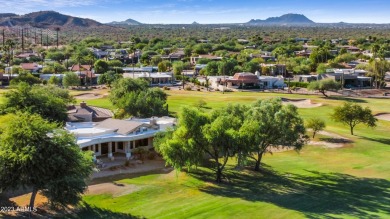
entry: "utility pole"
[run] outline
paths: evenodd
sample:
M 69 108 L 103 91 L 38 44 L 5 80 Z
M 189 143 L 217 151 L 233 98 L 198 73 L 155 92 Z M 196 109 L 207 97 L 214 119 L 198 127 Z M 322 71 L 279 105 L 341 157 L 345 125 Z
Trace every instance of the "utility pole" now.
M 40 32 L 41 36 L 40 39 L 41 37 L 40 43 L 41 41 L 41 47 L 43 47 L 43 32 L 41 28 L 41 34 Z
M 56 30 L 56 45 L 58 49 L 59 43 L 59 34 L 60 28 L 58 27 L 54 30 Z
M 2 42 L 3 48 L 4 50 L 5 42 L 5 31 L 3 28 L 2 35 Z
M 46 46 L 48 50 L 49 42 L 49 38 L 47 33 L 46 38 Z
M 22 53 L 24 50 L 24 28 L 22 28 L 21 32 L 22 30 L 22 38 L 21 36 L 22 42 Z

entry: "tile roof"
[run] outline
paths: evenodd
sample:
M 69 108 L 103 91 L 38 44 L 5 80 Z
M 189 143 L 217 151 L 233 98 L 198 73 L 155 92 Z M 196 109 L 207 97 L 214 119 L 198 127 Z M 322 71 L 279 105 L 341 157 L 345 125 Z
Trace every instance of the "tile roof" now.
M 36 70 L 34 69 L 38 68 L 38 64 L 36 63 L 21 63 L 20 65 L 22 69 L 27 70 Z

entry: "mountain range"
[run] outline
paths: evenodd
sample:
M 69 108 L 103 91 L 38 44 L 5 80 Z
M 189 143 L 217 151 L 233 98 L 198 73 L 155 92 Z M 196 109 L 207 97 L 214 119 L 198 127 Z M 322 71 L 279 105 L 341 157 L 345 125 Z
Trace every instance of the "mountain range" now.
M 131 19 L 128 19 L 124 21 L 115 21 L 108 23 L 107 24 L 107 25 L 122 26 L 128 26 L 141 25 L 143 24 L 135 20 Z
M 112 28 L 121 28 L 139 25 L 152 25 L 150 24 L 144 24 L 132 19 L 128 19 L 124 21 L 115 21 L 105 24 L 99 22 L 91 19 L 75 17 L 63 14 L 53 11 L 40 11 L 23 15 L 19 15 L 12 13 L 0 13 L 0 26 L 12 27 L 15 26 L 27 26 L 39 28 L 47 28 L 51 29 L 55 28 L 68 29 L 78 29 L 99 28 L 103 29 Z M 215 24 L 213 25 L 232 25 L 255 26 L 306 26 L 331 27 L 364 28 L 368 27 L 383 28 L 390 28 L 390 24 L 355 24 L 339 22 L 341 23 L 316 23 L 305 16 L 301 14 L 286 14 L 279 17 L 271 17 L 264 20 L 258 19 L 253 19 L 245 23 Z M 195 22 L 188 25 L 201 25 Z
M 290 24 L 288 25 L 295 24 L 297 25 L 302 24 L 315 24 L 315 22 L 309 19 L 305 16 L 300 14 L 295 14 L 289 13 L 291 14 L 286 14 L 279 17 L 272 17 L 265 19 L 267 20 L 253 19 L 246 23 L 246 24 L 253 25 L 261 25 L 268 24 L 266 25 L 279 24 Z

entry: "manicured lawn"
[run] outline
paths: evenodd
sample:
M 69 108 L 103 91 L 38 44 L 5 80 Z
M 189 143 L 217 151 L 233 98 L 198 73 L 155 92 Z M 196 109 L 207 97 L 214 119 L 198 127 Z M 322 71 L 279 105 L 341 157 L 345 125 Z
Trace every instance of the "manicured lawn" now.
M 169 109 L 172 114 L 179 112 L 182 106 L 192 105 L 200 100 L 204 100 L 211 109 L 220 107 L 230 103 L 250 104 L 258 99 L 277 97 L 304 99 L 309 98 L 315 103 L 323 103 L 322 107 L 298 110 L 305 119 L 312 117 L 322 117 L 327 123 L 326 131 L 339 134 L 351 140 L 352 144 L 348 147 L 331 149 L 318 146 L 307 146 L 300 152 L 291 151 L 264 156 L 263 170 L 260 174 L 249 169 L 234 172 L 231 160 L 226 175 L 230 181 L 219 185 L 213 184 L 213 176 L 208 169 L 199 168 L 188 173 L 183 172 L 178 174 L 174 171 L 169 173 L 149 174 L 142 176 L 127 177 L 116 182 L 137 185 L 138 190 L 115 197 L 109 194 L 84 196 L 85 205 L 77 215 L 72 215 L 73 218 L 129 218 L 137 216 L 149 218 L 390 218 L 390 121 L 380 121 L 375 129 L 357 126 L 353 137 L 349 133 L 349 128 L 331 120 L 330 115 L 335 107 L 346 101 L 354 101 L 371 108 L 375 113 L 390 112 L 390 100 L 376 99 L 328 98 L 307 95 L 239 92 L 221 94 L 192 91 L 168 91 L 168 101 Z M 113 109 L 107 98 L 88 100 L 88 104 Z M 0 92 L 0 104 L 2 99 Z
M 262 173 L 255 173 L 249 169 L 239 172 L 233 170 L 233 166 L 229 166 L 227 175 L 231 182 L 219 185 L 213 184 L 213 177 L 209 171 L 203 168 L 187 173 L 181 173 L 176 176 L 175 172 L 149 175 L 121 180 L 119 182 L 141 186 L 140 190 L 123 196 L 113 197 L 109 194 L 90 196 L 84 196 L 85 202 L 94 207 L 90 209 L 92 213 L 97 210 L 104 210 L 114 214 L 118 213 L 142 216 L 149 218 L 390 218 L 390 122 L 380 121 L 374 130 L 361 125 L 356 128 L 355 136 L 350 136 L 348 128 L 331 120 L 330 115 L 335 107 L 346 101 L 356 101 L 365 106 L 370 106 L 374 113 L 385 112 L 390 112 L 390 101 L 373 99 L 327 98 L 317 96 L 272 94 L 262 93 L 208 93 L 180 91 L 169 91 L 168 105 L 171 112 L 178 112 L 182 106 L 191 105 L 200 100 L 206 101 L 208 106 L 212 108 L 220 107 L 230 103 L 250 103 L 258 99 L 281 96 L 289 98 L 310 98 L 316 103 L 324 103 L 322 107 L 307 109 L 299 109 L 300 114 L 305 118 L 320 117 L 327 121 L 326 131 L 336 133 L 350 139 L 353 143 L 348 147 L 333 149 L 316 146 L 307 146 L 299 153 L 292 151 L 267 155 L 264 159 L 264 169 Z

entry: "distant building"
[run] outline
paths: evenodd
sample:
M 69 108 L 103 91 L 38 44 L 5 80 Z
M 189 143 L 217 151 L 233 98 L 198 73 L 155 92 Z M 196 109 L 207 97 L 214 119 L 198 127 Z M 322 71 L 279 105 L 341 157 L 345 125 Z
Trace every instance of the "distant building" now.
M 30 71 L 32 73 L 38 73 L 42 70 L 43 66 L 36 63 L 21 63 L 20 66 L 23 70 L 28 71 Z
M 174 82 L 174 80 L 173 73 L 169 72 L 159 72 L 155 73 L 147 72 L 140 72 L 134 73 L 136 72 L 132 73 L 124 73 L 123 76 L 125 78 L 135 78 L 133 79 L 141 78 L 146 79 L 150 82 L 150 86 L 169 86 L 173 84 Z
M 222 57 L 211 55 L 200 55 L 197 57 L 192 57 L 191 56 L 190 61 L 192 65 L 196 65 L 198 60 L 201 59 L 207 59 L 213 61 L 218 61 L 222 60 Z
M 95 75 L 91 65 L 81 65 L 75 64 L 70 67 L 70 71 L 75 72 L 79 76 L 82 85 L 87 84 L 97 84 L 97 75 Z

